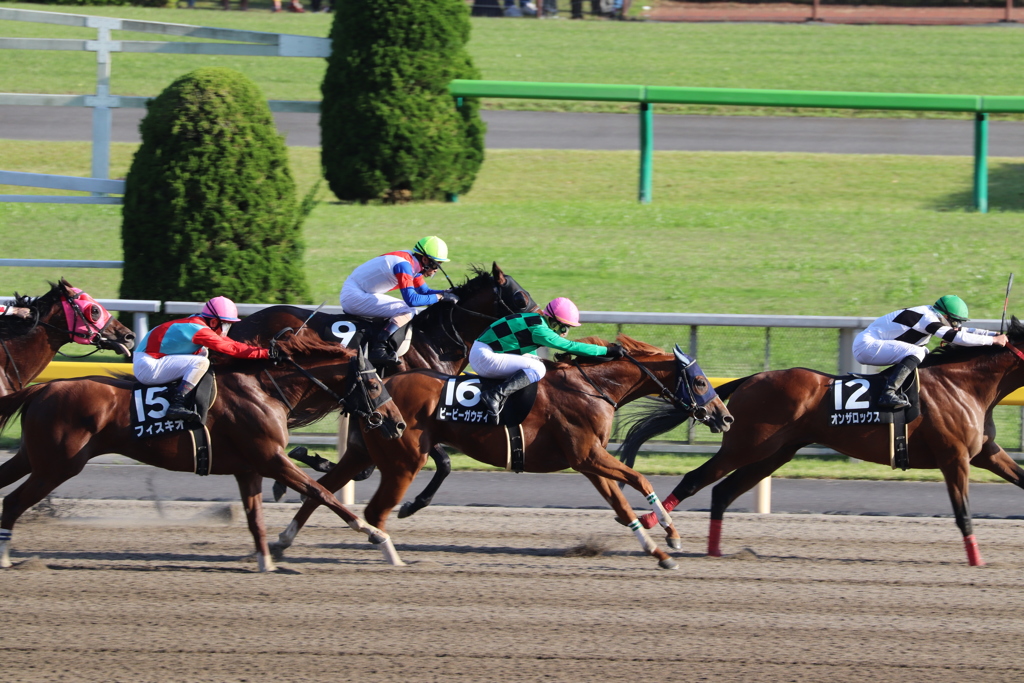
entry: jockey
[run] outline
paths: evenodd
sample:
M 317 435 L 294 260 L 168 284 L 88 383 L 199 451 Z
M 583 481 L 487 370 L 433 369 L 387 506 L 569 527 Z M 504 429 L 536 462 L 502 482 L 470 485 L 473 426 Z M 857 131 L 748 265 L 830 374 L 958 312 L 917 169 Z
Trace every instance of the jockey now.
M 449 261 L 446 243 L 436 236 L 428 236 L 418 241 L 411 251 L 395 251 L 372 259 L 357 267 L 345 281 L 340 294 L 340 303 L 346 313 L 362 316 L 390 319 L 373 341 L 369 353 L 370 362 L 398 362 L 396 351 L 388 347 L 387 341 L 400 329 L 411 322 L 417 307 L 427 306 L 441 300 L 458 301 L 458 297 L 450 291 L 429 289 L 424 278 L 433 276 L 441 263 Z M 398 288 L 402 298 L 398 299 L 384 294 Z
M 262 359 L 270 356 L 267 349 L 252 346 L 225 338 L 232 324 L 240 320 L 236 305 L 227 297 L 217 296 L 207 301 L 199 315 L 163 323 L 150 331 L 140 343 L 141 351 L 134 354 L 133 369 L 135 377 L 144 384 L 150 385 L 167 383 L 178 379 L 182 380 L 171 400 L 165 416 L 169 419 L 197 419 L 198 415 L 183 406 L 186 395 L 192 391 L 210 367 L 208 349 L 238 358 Z
M 947 343 L 965 346 L 1007 345 L 1007 335 L 986 330 L 961 327 L 968 319 L 968 307 L 957 295 L 941 296 L 932 306 L 921 306 L 899 310 L 878 318 L 856 337 L 853 344 L 853 355 L 857 362 L 873 366 L 896 365 L 879 400 L 880 406 L 896 408 L 909 406 L 909 402 L 897 392 L 904 382 L 924 359 L 928 351 L 925 346 L 934 335 Z
M 481 393 L 481 400 L 488 412 L 496 419 L 506 399 L 515 392 L 541 380 L 547 372 L 543 361 L 535 355 L 536 349 L 543 346 L 583 356 L 619 358 L 625 355 L 625 350 L 618 344 L 603 346 L 571 341 L 564 338 L 568 328 L 580 326 L 578 309 L 569 298 L 559 297 L 550 302 L 541 313 L 531 312 L 508 315 L 496 321 L 474 342 L 469 355 L 470 364 L 476 373 L 485 378 L 508 378 L 492 390 Z

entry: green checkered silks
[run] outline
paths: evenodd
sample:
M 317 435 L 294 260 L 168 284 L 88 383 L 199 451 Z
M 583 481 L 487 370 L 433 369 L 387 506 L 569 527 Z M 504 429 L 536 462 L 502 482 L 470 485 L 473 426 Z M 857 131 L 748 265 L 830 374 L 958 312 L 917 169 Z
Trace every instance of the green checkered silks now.
M 563 338 L 549 328 L 539 313 L 521 313 L 504 317 L 493 323 L 478 339 L 497 353 L 507 353 L 521 355 L 535 352 L 538 347 L 543 346 L 575 354 L 589 356 L 603 356 L 607 354 L 607 347 L 571 341 Z

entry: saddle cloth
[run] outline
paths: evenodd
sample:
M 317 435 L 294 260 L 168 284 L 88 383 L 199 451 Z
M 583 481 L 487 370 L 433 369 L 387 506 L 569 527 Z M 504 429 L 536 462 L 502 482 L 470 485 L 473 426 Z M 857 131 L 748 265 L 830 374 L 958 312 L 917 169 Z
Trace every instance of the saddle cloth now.
M 900 413 L 905 422 L 911 422 L 921 413 L 919 400 L 920 386 L 919 376 L 916 370 L 909 380 L 903 384 L 902 390 L 912 405 L 895 410 L 878 406 L 877 401 L 883 391 L 891 369 L 875 374 L 852 374 L 834 377 L 829 391 L 830 401 L 829 424 L 833 426 L 873 424 L 892 424 L 896 419 L 894 413 Z
M 383 318 L 371 318 L 346 314 L 324 314 L 328 321 L 320 330 L 320 336 L 324 341 L 340 343 L 343 347 L 355 349 L 375 338 L 377 334 L 390 320 Z M 403 356 L 408 350 L 411 344 L 412 336 L 412 325 L 405 325 L 394 333 L 389 341 L 399 357 Z
M 170 397 L 179 383 L 151 385 L 136 382 L 132 389 L 132 398 L 129 408 L 131 420 L 132 433 L 138 440 L 193 429 L 198 425 L 195 421 L 171 420 L 166 419 L 167 410 L 171 405 Z M 190 396 L 185 397 L 185 407 L 190 408 L 199 414 L 198 426 L 206 424 L 206 416 L 217 397 L 217 385 L 212 370 L 205 374 Z
M 498 379 L 489 379 L 468 373 L 457 376 L 449 376 L 442 386 L 440 398 L 435 415 L 436 419 L 441 421 L 493 425 L 519 425 L 526 418 L 533 406 L 537 393 L 537 382 L 532 384 L 508 397 L 496 423 L 482 405 L 480 395 L 483 390 L 490 390 L 504 380 Z

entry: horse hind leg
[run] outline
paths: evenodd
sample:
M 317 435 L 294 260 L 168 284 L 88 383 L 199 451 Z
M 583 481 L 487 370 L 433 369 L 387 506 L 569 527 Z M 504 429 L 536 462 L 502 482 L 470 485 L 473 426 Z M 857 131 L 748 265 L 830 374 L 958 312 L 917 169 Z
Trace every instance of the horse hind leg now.
M 21 515 L 32 506 L 39 502 L 70 477 L 57 478 L 51 477 L 47 478 L 31 472 L 28 479 L 3 499 L 2 513 L 0 513 L 0 568 L 7 568 L 13 566 L 10 557 L 10 549 L 14 524 Z
M 430 457 L 434 460 L 436 469 L 434 474 L 428 484 L 416 497 L 413 501 L 404 503 L 399 510 L 398 518 L 402 519 L 410 516 L 430 505 L 433 497 L 443 482 L 451 472 L 451 461 L 447 452 L 439 445 L 434 445 L 429 452 Z
M 29 461 L 28 456 L 23 450 L 19 450 L 15 455 L 0 466 L 0 489 L 10 485 L 16 482 L 27 475 L 31 472 L 31 465 Z
M 718 557 L 722 555 L 720 547 L 721 533 L 725 510 L 741 495 L 752 488 L 763 479 L 769 476 L 786 463 L 790 461 L 801 446 L 797 445 L 782 449 L 770 457 L 737 469 L 712 489 L 712 500 L 707 552 L 709 556 Z

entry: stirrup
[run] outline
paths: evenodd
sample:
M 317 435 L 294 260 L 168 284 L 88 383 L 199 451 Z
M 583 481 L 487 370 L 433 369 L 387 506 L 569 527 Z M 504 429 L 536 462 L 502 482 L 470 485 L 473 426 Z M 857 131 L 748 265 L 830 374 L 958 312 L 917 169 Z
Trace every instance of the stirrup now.
M 896 409 L 910 407 L 911 403 L 902 393 L 898 393 L 894 391 L 884 391 L 878 399 L 879 406 L 887 408 Z

